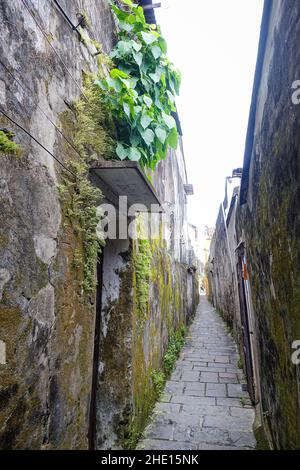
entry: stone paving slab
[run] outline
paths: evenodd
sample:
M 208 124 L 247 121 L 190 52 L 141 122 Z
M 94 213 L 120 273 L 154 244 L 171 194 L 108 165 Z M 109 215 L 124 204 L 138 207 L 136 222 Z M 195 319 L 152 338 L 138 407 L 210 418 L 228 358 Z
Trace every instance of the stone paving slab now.
M 156 405 L 151 421 L 144 433 L 144 437 L 140 442 L 137 448 L 151 450 L 241 450 L 254 449 L 256 444 L 252 429 L 254 418 L 254 411 L 250 401 L 249 394 L 242 389 L 242 385 L 245 381 L 242 371 L 237 366 L 239 355 L 234 341 L 226 329 L 225 323 L 203 296 L 202 297 L 193 323 L 190 328 L 187 339 L 170 379 L 166 383 L 165 390 L 160 400 Z

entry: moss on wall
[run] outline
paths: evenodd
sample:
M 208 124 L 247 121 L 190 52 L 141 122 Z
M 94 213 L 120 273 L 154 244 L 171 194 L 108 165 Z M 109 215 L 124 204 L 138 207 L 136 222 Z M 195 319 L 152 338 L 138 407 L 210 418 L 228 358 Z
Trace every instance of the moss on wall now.
M 13 140 L 14 134 L 10 131 L 5 130 L 7 129 L 3 129 L 1 130 L 0 131 L 0 154 L 9 155 L 7 154 L 14 155 L 20 155 L 21 151 L 21 146 L 16 143 Z
M 59 186 L 65 223 L 70 225 L 77 236 L 78 241 L 74 249 L 73 264 L 74 270 L 82 269 L 81 283 L 85 292 L 94 292 L 96 285 L 95 266 L 100 247 L 103 243 L 103 238 L 97 229 L 99 221 L 97 209 L 101 201 L 101 191 L 92 184 L 89 179 L 89 164 L 93 159 L 110 158 L 113 154 L 113 137 L 108 131 L 107 115 L 104 104 L 94 84 L 94 78 L 90 75 L 84 75 L 84 81 L 82 93 L 82 98 L 61 115 L 61 124 L 64 132 L 74 144 L 76 151 L 66 143 L 65 150 L 68 156 L 67 161 L 69 167 L 75 176 L 65 173 Z
M 152 410 L 158 397 L 158 376 L 163 383 L 171 369 L 178 351 L 179 343 L 182 344 L 182 333 L 188 320 L 187 304 L 182 297 L 182 293 L 186 288 L 188 274 L 186 268 L 179 263 L 172 261 L 160 232 L 159 238 L 151 240 L 143 238 L 136 240 L 133 244 L 133 282 L 132 341 L 132 409 L 129 420 L 122 437 L 122 447 L 131 449 L 135 447 L 146 425 Z M 137 231 L 139 236 L 143 237 L 145 227 L 141 218 L 137 223 Z
M 263 104 L 262 113 L 257 116 L 260 125 L 256 127 L 255 144 L 253 151 L 248 192 L 248 204 L 244 206 L 240 214 L 239 231 L 245 234 L 253 308 L 256 321 L 257 340 L 259 345 L 258 358 L 261 384 L 262 410 L 271 433 L 274 447 L 281 449 L 300 449 L 300 434 L 299 367 L 292 363 L 292 342 L 300 337 L 300 228 L 299 209 L 300 200 L 299 107 L 291 105 L 290 86 L 299 74 L 300 52 L 292 46 L 298 42 L 299 30 L 300 6 L 298 2 L 290 2 L 290 8 L 276 10 L 275 29 L 270 30 L 266 58 L 267 66 L 260 97 Z M 288 43 L 290 47 L 282 49 L 282 44 Z

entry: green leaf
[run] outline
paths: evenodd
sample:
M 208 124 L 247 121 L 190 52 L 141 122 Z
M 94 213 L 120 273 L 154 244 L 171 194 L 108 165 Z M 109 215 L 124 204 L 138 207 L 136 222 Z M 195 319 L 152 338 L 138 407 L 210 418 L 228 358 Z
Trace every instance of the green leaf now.
M 163 53 L 166 53 L 167 51 L 167 44 L 164 38 L 160 37 L 159 36 L 159 40 L 158 38 L 159 45 Z
M 133 25 L 128 23 L 128 22 L 119 21 L 119 25 L 121 30 L 123 31 L 130 32 L 134 29 L 134 26 Z
M 139 43 L 134 40 L 131 41 L 133 47 L 136 52 L 139 52 L 141 50 L 142 46 L 143 45 Z
M 151 51 L 155 59 L 158 59 L 162 54 L 161 48 L 159 46 L 155 45 L 151 47 Z
M 128 6 L 132 7 L 133 5 L 133 4 L 132 0 L 120 0 L 122 3 Z
M 124 56 L 128 55 L 131 51 L 131 42 L 129 41 L 119 41 L 118 46 L 118 51 Z
M 174 81 L 175 89 L 178 96 L 179 94 L 181 82 L 181 73 L 179 71 L 175 71 L 174 74 Z
M 119 80 L 125 85 L 127 89 L 133 88 L 132 87 L 132 83 L 130 79 L 120 78 Z
M 143 132 L 141 132 L 142 137 L 146 144 L 149 145 L 153 142 L 155 136 L 153 131 L 151 129 L 147 129 Z
M 118 79 L 112 79 L 112 78 L 108 76 L 106 79 L 106 81 L 109 87 L 114 89 L 117 93 L 118 92 L 122 90 L 122 86 Z
M 174 95 L 168 90 L 166 92 L 170 101 L 173 103 L 174 103 L 175 99 Z
M 153 83 L 157 83 L 159 82 L 161 77 L 161 73 L 158 71 L 154 72 L 156 73 L 149 73 L 149 77 L 155 82 Z
M 142 107 L 140 106 L 135 106 L 134 109 L 135 114 L 139 114 L 142 110 Z
M 130 106 L 127 102 L 123 102 L 123 108 L 125 113 L 129 118 L 130 116 Z
M 167 134 L 165 130 L 162 127 L 158 127 L 155 129 L 155 133 L 158 138 L 162 144 L 164 144 L 166 140 Z
M 143 114 L 141 118 L 141 121 L 140 121 L 143 128 L 144 129 L 145 129 L 149 126 L 153 119 L 148 115 L 150 114 L 144 113 Z
M 131 161 L 139 161 L 141 157 L 141 154 L 139 150 L 135 147 L 130 147 L 128 156 Z
M 123 160 L 128 157 L 128 149 L 126 149 L 119 141 L 117 144 L 116 153 L 120 160 Z
M 171 115 L 167 115 L 166 113 L 162 112 L 162 117 L 165 123 L 170 130 L 176 126 L 176 123 L 174 119 Z
M 164 107 L 162 103 L 158 97 L 155 101 L 155 105 L 159 110 L 164 111 L 165 108 Z
M 167 141 L 171 148 L 176 149 L 178 145 L 178 133 L 176 128 L 174 127 L 171 131 L 168 137 Z
M 134 52 L 133 55 L 135 61 L 139 67 L 141 66 L 143 58 L 143 54 L 140 52 Z
M 129 13 L 122 10 L 115 5 L 111 5 L 111 7 L 117 17 L 120 21 L 126 22 L 127 19 L 129 15 Z
M 111 78 L 115 79 L 116 78 L 128 78 L 128 75 L 124 72 L 119 69 L 115 68 L 111 70 L 110 73 Z
M 141 35 L 144 41 L 147 45 L 150 45 L 158 40 L 157 39 L 152 33 L 148 33 L 143 31 L 142 30 Z
M 145 26 L 146 26 L 146 22 L 143 8 L 139 6 L 136 10 L 136 17 L 137 21 L 141 23 Z
M 132 134 L 131 134 L 130 138 L 130 142 L 133 147 L 135 147 L 139 146 L 141 142 L 141 138 L 138 134 L 134 133 Z
M 143 96 L 143 101 L 144 101 L 148 108 L 150 108 L 153 102 L 151 98 L 146 95 Z
M 149 92 L 150 88 L 150 85 L 149 81 L 144 78 L 141 78 L 141 81 L 143 85 L 147 92 Z

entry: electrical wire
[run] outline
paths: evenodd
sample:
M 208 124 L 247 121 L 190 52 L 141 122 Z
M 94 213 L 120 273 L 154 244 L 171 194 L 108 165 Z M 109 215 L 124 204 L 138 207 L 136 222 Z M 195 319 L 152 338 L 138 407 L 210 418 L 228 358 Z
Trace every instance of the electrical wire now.
M 27 94 L 26 91 L 27 90 L 31 91 L 29 87 L 25 87 L 14 75 L 8 68 L 0 59 L 0 63 L 11 77 L 12 77 L 25 92 L 27 97 L 33 101 L 37 107 L 47 119 L 55 128 L 66 141 L 73 149 L 76 153 L 80 156 L 79 152 L 77 150 L 70 140 L 66 137 L 56 124 L 52 121 L 46 113 L 40 106 L 37 101 L 37 100 Z
M 63 9 L 57 0 L 53 0 L 54 3 L 58 9 L 61 13 L 62 15 L 71 27 L 73 31 L 76 31 L 80 38 L 80 33 L 77 28 L 80 26 L 80 22 L 76 27 L 75 25 Z
M 0 113 L 4 116 L 11 122 L 19 128 L 24 132 L 33 140 L 45 151 L 58 163 L 68 172 L 74 176 L 76 180 L 77 179 L 76 174 L 73 172 L 66 166 L 49 150 L 37 139 L 28 131 L 21 125 L 18 123 L 12 118 L 0 107 Z
M 25 0 L 21 0 L 27 10 L 36 24 L 38 28 L 41 32 L 50 46 L 61 62 L 65 68 L 69 75 L 80 91 L 81 95 L 85 98 L 86 101 L 88 101 L 87 98 L 82 91 L 82 89 L 80 85 L 76 80 L 71 73 L 63 60 L 60 55 L 53 46 L 50 41 L 47 34 L 40 25 L 37 21 L 35 17 L 32 12 L 31 12 L 29 7 Z

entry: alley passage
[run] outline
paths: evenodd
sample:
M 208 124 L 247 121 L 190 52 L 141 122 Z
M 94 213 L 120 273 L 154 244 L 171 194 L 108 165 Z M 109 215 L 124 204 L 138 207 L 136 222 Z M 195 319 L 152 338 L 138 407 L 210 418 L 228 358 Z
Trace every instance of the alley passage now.
M 187 341 L 178 361 L 175 370 L 166 385 L 165 392 L 160 401 L 156 406 L 151 424 L 147 428 L 138 448 L 142 449 L 175 450 L 202 450 L 253 449 L 256 445 L 252 430 L 254 411 L 251 405 L 248 393 L 242 390 L 241 384 L 244 380 L 242 371 L 237 367 L 238 355 L 236 345 L 226 329 L 224 322 L 208 302 L 205 297 L 201 297 L 200 305 L 193 323 L 189 331 Z

